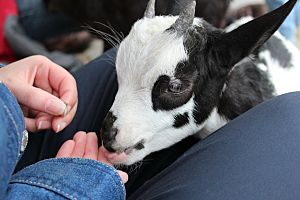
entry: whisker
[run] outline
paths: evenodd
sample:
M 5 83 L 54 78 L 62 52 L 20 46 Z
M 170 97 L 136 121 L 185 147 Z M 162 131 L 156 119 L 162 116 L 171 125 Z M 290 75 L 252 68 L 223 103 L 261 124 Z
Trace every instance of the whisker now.
M 97 34 L 102 37 L 102 39 L 108 42 L 111 46 L 116 47 L 120 44 L 119 43 L 118 39 L 114 38 L 115 37 L 111 35 L 102 31 L 95 29 L 91 27 L 87 27 L 87 29 L 91 32 L 95 34 Z
M 140 161 L 138 162 L 133 165 L 132 166 L 133 169 L 130 169 L 129 174 L 136 173 L 137 173 L 138 169 L 140 169 L 143 164 L 143 161 Z
M 113 35 L 110 34 L 100 30 L 98 30 L 88 25 L 84 27 L 86 28 L 95 34 L 98 34 L 100 36 L 111 45 L 111 46 L 116 47 L 120 44 L 124 37 L 123 33 L 120 33 L 115 30 L 112 26 L 111 24 L 107 25 L 103 23 L 99 22 L 95 22 L 95 24 L 97 24 L 101 25 L 109 30 Z
M 115 37 L 119 39 L 119 42 L 121 42 L 124 38 L 123 32 L 122 34 L 117 31 L 116 32 L 116 28 L 115 30 L 110 22 L 107 22 L 108 25 L 107 25 L 103 23 L 97 22 L 98 24 L 102 25 L 110 30 L 115 36 Z

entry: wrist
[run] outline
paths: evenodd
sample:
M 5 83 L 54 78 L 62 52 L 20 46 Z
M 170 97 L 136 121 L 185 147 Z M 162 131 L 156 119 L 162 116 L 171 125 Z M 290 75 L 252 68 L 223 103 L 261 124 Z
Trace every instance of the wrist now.
M 5 66 L 5 64 L 1 63 L 0 64 L 0 83 L 4 82 L 3 81 L 1 77 L 1 68 Z
M 8 87 L 11 91 L 10 85 L 11 85 L 10 81 L 11 83 L 11 78 L 8 76 L 7 75 L 9 71 L 8 68 L 10 67 L 6 67 L 9 65 L 7 64 L 0 63 L 0 82 L 6 85 L 6 87 Z

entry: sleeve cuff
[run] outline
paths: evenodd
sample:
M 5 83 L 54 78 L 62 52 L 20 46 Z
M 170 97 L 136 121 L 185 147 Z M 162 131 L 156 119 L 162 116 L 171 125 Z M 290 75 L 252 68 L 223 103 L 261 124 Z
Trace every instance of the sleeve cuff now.
M 103 199 L 112 200 L 125 199 L 125 188 L 123 183 L 116 170 L 112 167 L 93 160 L 74 158 L 61 158 L 57 159 L 50 159 L 39 162 L 22 170 L 13 176 L 11 180 L 11 184 L 17 183 L 41 187 L 48 190 L 70 199 Z

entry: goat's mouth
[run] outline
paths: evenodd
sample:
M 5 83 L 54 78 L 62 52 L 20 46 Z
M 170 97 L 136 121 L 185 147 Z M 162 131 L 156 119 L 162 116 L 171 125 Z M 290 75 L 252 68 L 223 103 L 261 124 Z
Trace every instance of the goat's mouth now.
M 115 163 L 124 162 L 122 161 L 126 160 L 127 156 L 131 154 L 134 150 L 140 150 L 146 147 L 144 145 L 145 141 L 144 140 L 140 140 L 139 142 L 134 145 L 131 146 L 126 148 L 117 148 L 119 149 L 111 148 L 106 148 L 104 144 L 104 148 L 106 149 L 105 156 L 108 159 L 112 162 Z

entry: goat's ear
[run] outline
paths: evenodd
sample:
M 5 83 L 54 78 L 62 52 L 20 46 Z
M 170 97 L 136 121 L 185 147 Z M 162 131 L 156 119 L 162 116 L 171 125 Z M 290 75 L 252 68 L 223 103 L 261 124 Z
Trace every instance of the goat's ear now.
M 273 11 L 251 21 L 247 23 L 228 33 L 226 33 L 215 43 L 214 48 L 216 50 L 217 54 L 221 56 L 221 60 L 226 66 L 230 68 L 234 66 L 238 62 L 242 59 L 250 54 L 266 42 L 279 27 L 288 15 L 293 8 L 297 0 L 290 0 L 282 6 Z

